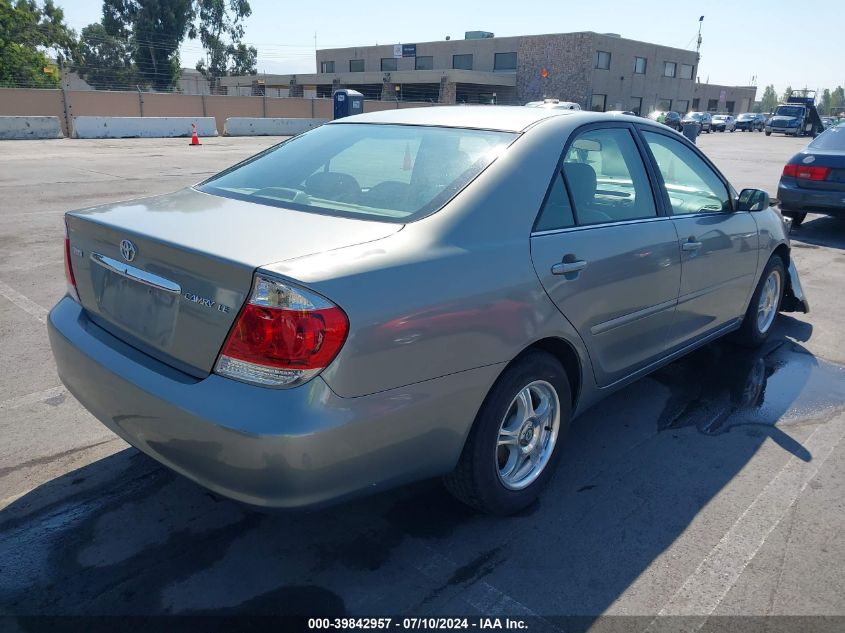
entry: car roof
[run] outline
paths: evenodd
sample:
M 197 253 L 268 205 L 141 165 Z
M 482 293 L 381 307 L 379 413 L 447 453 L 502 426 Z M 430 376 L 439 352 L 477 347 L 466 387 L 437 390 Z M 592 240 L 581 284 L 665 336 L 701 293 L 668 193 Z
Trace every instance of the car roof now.
M 348 117 L 330 122 L 334 124 L 351 123 L 372 123 L 472 128 L 512 132 L 521 132 L 539 121 L 556 116 L 576 116 L 589 114 L 583 111 L 575 110 L 528 107 L 523 106 L 463 105 L 416 107 L 367 113 Z

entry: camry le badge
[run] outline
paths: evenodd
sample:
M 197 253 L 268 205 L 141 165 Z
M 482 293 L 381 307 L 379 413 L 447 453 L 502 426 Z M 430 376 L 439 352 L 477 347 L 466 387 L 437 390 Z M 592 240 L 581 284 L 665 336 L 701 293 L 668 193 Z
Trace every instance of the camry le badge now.
M 134 260 L 137 251 L 135 245 L 129 240 L 125 239 L 120 242 L 120 251 L 123 258 L 128 262 L 130 262 Z

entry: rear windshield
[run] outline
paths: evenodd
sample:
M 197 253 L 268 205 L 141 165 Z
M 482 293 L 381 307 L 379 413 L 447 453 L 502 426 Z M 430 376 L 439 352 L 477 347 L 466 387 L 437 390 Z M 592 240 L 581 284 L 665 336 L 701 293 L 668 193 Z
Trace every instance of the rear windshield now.
M 816 138 L 808 145 L 808 149 L 815 150 L 838 150 L 845 151 L 845 122 L 830 128 L 825 131 Z
M 438 210 L 489 165 L 518 135 L 511 133 L 455 128 L 345 123 L 325 125 L 281 144 L 202 183 L 198 188 L 207 193 L 292 209 L 393 222 L 409 222 Z

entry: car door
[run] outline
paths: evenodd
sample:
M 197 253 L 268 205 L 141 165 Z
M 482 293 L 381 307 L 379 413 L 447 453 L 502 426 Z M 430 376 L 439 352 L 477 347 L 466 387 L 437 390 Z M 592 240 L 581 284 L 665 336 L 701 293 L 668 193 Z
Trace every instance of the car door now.
M 677 234 L 671 219 L 659 212 L 642 154 L 643 149 L 630 125 L 586 126 L 571 137 L 535 225 L 531 240 L 531 252 L 535 269 L 547 293 L 580 334 L 590 354 L 597 383 L 602 386 L 610 384 L 656 360 L 663 354 L 668 330 L 671 324 L 680 284 L 680 261 Z
M 642 135 L 656 165 L 660 190 L 677 230 L 681 251 L 681 286 L 673 325 L 669 334 L 668 350 L 672 351 L 728 325 L 741 318 L 755 281 L 758 262 L 758 229 L 750 212 L 734 211 L 734 192 L 722 177 L 693 146 L 658 130 L 642 129 Z

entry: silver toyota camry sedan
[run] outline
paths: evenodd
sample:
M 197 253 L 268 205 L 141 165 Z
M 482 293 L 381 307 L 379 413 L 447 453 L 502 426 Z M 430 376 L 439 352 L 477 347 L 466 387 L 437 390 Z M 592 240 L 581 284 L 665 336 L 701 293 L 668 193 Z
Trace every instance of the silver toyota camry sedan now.
M 456 497 L 487 513 L 511 514 L 532 502 L 553 474 L 571 420 L 605 395 L 709 341 L 730 334 L 740 345 L 761 345 L 780 311 L 808 311 L 791 255 L 786 224 L 762 190 L 736 191 L 696 147 L 663 125 L 630 116 L 534 108 L 477 106 L 408 109 L 344 118 L 282 143 L 187 190 L 67 213 L 65 251 L 68 293 L 49 314 L 49 335 L 61 379 L 76 398 L 116 434 L 165 465 L 222 495 L 256 506 L 290 508 L 320 504 L 439 475 Z

